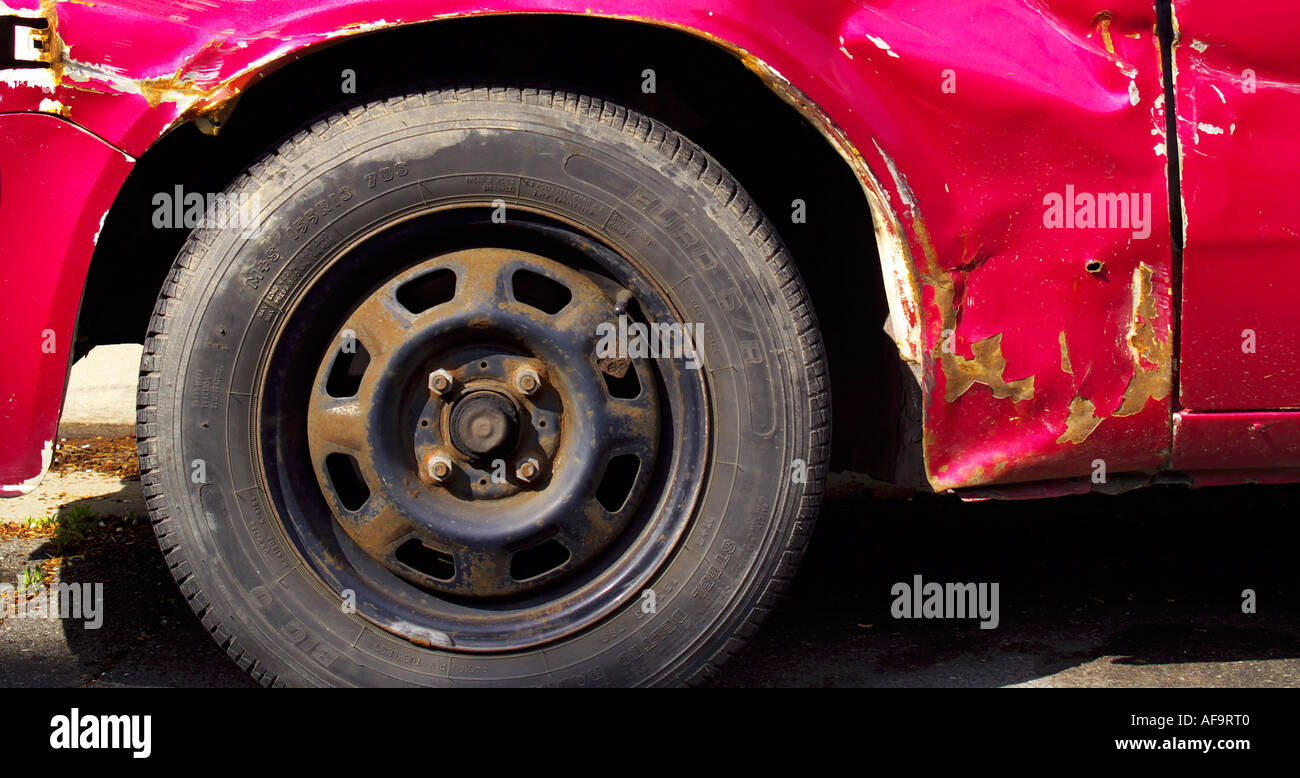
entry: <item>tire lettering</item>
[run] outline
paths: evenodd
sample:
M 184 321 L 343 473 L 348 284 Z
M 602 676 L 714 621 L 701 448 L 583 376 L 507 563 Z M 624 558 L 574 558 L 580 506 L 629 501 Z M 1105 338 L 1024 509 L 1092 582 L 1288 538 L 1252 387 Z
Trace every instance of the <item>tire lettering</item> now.
M 399 177 L 404 177 L 409 173 L 405 162 L 400 162 L 390 166 L 385 166 L 364 175 L 364 177 L 369 189 L 375 189 L 378 183 L 389 183 Z
M 314 638 L 309 634 L 303 625 L 296 620 L 291 620 L 281 628 L 280 633 L 294 645 L 298 647 L 319 664 L 327 669 L 337 657 L 336 653 Z
M 640 644 L 622 653 L 618 658 L 619 663 L 626 666 L 634 663 L 644 658 L 687 621 L 687 616 L 681 609 L 676 609 L 659 623 Z
M 292 222 L 293 229 L 290 234 L 294 240 L 310 231 L 312 227 L 318 224 L 324 215 L 342 206 L 342 204 L 352 199 L 353 193 L 349 187 L 344 186 L 321 200 Z

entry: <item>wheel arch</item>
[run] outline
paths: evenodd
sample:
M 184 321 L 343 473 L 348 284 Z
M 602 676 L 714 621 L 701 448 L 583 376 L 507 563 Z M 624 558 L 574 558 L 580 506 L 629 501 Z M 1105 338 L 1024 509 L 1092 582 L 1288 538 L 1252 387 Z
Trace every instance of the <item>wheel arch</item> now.
M 144 152 L 109 213 L 91 265 L 78 323 L 79 354 L 96 344 L 138 340 L 185 231 L 148 229 L 152 195 L 181 185 L 185 191 L 219 192 L 253 160 L 310 117 L 323 114 L 358 97 L 414 83 L 460 79 L 537 80 L 609 97 L 670 124 L 719 159 L 747 189 L 772 220 L 807 281 L 828 343 L 833 394 L 861 399 L 847 410 L 839 404 L 837 425 L 855 434 L 841 435 L 831 465 L 897 480 L 905 448 L 910 462 L 919 462 L 919 435 L 897 420 L 915 392 L 921 352 L 920 283 L 904 232 L 889 203 L 889 195 L 856 146 L 824 110 L 771 66 L 743 48 L 702 31 L 651 19 L 620 19 L 558 14 L 503 14 L 377 27 L 284 54 L 212 94 L 210 109 L 184 113 Z M 795 224 L 789 216 L 794 199 L 804 200 L 814 215 L 809 223 Z M 657 92 L 647 95 L 641 88 L 646 63 L 658 71 Z M 343 69 L 356 73 L 357 96 L 340 91 Z M 910 483 L 924 484 L 917 464 L 905 476 Z M 900 353 L 912 372 L 896 370 Z M 877 327 L 887 318 L 893 333 Z M 844 258 L 818 263 L 820 255 Z M 708 80 L 688 76 L 708 71 Z

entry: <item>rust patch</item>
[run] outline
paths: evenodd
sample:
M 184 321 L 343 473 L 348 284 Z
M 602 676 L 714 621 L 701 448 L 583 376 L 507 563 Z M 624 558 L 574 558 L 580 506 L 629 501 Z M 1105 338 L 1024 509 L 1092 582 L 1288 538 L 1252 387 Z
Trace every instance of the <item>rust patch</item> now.
M 1093 22 L 1102 38 L 1104 46 L 1108 53 L 1115 55 L 1116 53 L 1110 31 L 1110 27 L 1113 17 L 1112 13 L 1108 11 L 1104 11 L 1099 13 L 1094 17 Z
M 978 383 L 989 387 L 996 399 L 1011 398 L 1014 403 L 1034 397 L 1034 376 L 1008 381 L 1003 378 L 1006 362 L 1001 350 L 1002 332 L 988 338 L 971 343 L 973 358 L 968 359 L 951 352 L 941 339 L 940 363 L 947 380 L 945 398 L 949 403 L 957 400 L 974 384 Z M 955 332 L 954 287 L 951 277 L 947 272 L 939 270 L 939 275 L 924 277 L 934 291 L 935 304 L 942 313 L 942 323 L 944 332 Z
M 1171 368 L 1172 340 L 1161 341 L 1157 339 L 1154 322 L 1157 317 L 1156 301 L 1153 292 L 1153 269 L 1142 262 L 1134 272 L 1132 314 L 1126 340 L 1132 356 L 1134 373 L 1124 393 L 1121 405 L 1112 415 L 1117 417 L 1133 415 L 1141 411 L 1149 399 L 1162 400 L 1171 392 L 1172 377 Z
M 1148 399 L 1161 400 L 1171 392 L 1171 341 L 1160 342 L 1156 337 L 1154 322 L 1158 315 L 1154 293 L 1153 268 L 1141 262 L 1134 272 L 1132 286 L 1132 311 L 1126 341 L 1132 355 L 1134 373 L 1126 388 L 1119 408 L 1109 415 L 1113 417 L 1131 416 L 1143 410 Z M 1106 417 L 1095 415 L 1096 407 L 1092 401 L 1077 395 L 1071 401 L 1065 430 L 1056 442 L 1060 444 L 1068 443 L 1077 445 L 1087 439 Z M 1059 335 L 1062 371 L 1072 374 L 1065 332 Z
M 1095 414 L 1095 404 L 1091 401 L 1076 395 L 1071 401 L 1066 426 L 1066 431 L 1055 441 L 1059 444 L 1070 443 L 1076 445 L 1083 442 L 1099 425 L 1104 419 Z
M 209 97 L 213 90 L 205 90 L 193 85 L 193 76 L 180 72 L 164 77 L 137 79 L 128 78 L 112 72 L 96 64 L 80 62 L 63 55 L 51 66 L 59 82 L 87 82 L 98 81 L 106 84 L 112 89 L 123 94 L 139 94 L 152 109 L 164 103 L 175 103 L 186 109 L 203 99 Z M 101 91 L 93 87 L 80 89 L 84 91 Z
M 52 68 L 56 67 L 58 62 L 62 59 L 64 52 L 64 46 L 58 31 L 58 15 L 55 0 L 40 0 L 40 14 L 47 20 L 48 26 L 43 44 L 42 60 L 50 64 Z
M 1000 399 L 1011 398 L 1015 403 L 1034 397 L 1034 376 L 1008 382 L 1002 377 L 1007 363 L 1001 351 L 1002 332 L 993 336 L 970 344 L 974 358 L 969 360 L 957 355 L 944 352 L 942 360 L 943 368 L 948 379 L 946 397 L 949 402 L 956 400 L 975 383 L 986 385 L 991 389 L 994 397 Z
M 211 93 L 192 85 L 193 76 L 183 74 L 179 71 L 171 76 L 147 79 L 131 79 L 97 64 L 80 62 L 70 57 L 59 32 L 59 23 L 56 0 L 41 0 L 40 14 L 49 24 L 44 36 L 42 60 L 48 63 L 54 87 L 62 86 L 80 91 L 99 92 L 95 87 L 76 86 L 78 82 L 100 81 L 119 93 L 142 95 L 150 107 L 156 107 L 164 102 L 172 102 L 188 106 Z M 219 46 L 220 40 L 214 38 L 206 47 Z M 60 111 L 61 115 L 68 116 L 68 111 Z

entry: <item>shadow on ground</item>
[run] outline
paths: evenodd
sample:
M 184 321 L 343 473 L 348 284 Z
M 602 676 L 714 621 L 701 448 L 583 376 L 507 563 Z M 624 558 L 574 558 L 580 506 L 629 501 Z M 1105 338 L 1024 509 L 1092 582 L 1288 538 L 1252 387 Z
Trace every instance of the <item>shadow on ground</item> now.
M 754 642 L 714 682 L 723 686 L 990 686 L 1032 682 L 1071 685 L 1300 685 L 1300 600 L 1295 572 L 1300 486 L 1247 486 L 1206 490 L 1156 487 L 1119 496 L 1089 495 L 1042 501 L 968 503 L 937 497 L 877 501 L 841 494 L 829 499 L 789 599 L 773 615 Z M 892 585 L 919 574 L 928 582 L 999 582 L 1000 625 L 983 631 L 972 621 L 892 619 Z M 1242 613 L 1244 589 L 1255 591 L 1257 613 Z
M 1300 592 L 1295 575 L 1300 487 L 1251 486 L 1199 491 L 1160 487 L 1116 497 L 1092 495 L 1044 501 L 963 503 L 953 498 L 876 499 L 841 488 L 831 495 L 792 591 L 751 644 L 713 681 L 716 686 L 938 686 L 1059 685 L 1300 685 Z M 87 520 L 77 502 L 63 506 L 53 536 L 0 543 L 0 580 L 12 581 L 25 563 L 62 557 L 61 580 L 105 583 L 105 617 L 102 629 L 86 630 L 75 620 L 0 625 L 0 686 L 253 686 L 213 642 L 183 599 L 164 563 L 145 516 Z M 999 583 L 1000 626 L 982 631 L 974 621 L 897 620 L 890 617 L 891 586 L 919 574 L 927 581 Z M 1242 614 L 1242 589 L 1255 590 L 1258 613 Z
M 9 548 L 0 562 L 0 580 L 14 581 L 28 561 L 57 572 L 56 583 L 103 584 L 103 619 L 98 629 L 86 629 L 86 620 L 21 619 L 0 629 L 0 686 L 252 686 L 256 685 L 234 665 L 208 635 L 183 598 L 165 564 L 146 515 L 96 516 L 95 505 L 121 499 L 120 493 L 66 503 L 55 516 L 50 537 L 25 540 L 27 560 Z

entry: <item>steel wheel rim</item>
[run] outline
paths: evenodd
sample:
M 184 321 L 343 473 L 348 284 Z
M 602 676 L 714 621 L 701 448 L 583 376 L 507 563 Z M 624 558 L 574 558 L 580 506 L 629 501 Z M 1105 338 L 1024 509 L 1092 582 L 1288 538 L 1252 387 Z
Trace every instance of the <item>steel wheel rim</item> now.
M 608 391 L 598 363 L 581 350 L 591 343 L 596 323 L 619 311 L 618 280 L 626 281 L 645 319 L 680 321 L 661 287 L 625 255 L 561 220 L 535 215 L 525 227 L 525 246 L 501 245 L 449 251 L 408 266 L 389 277 L 335 329 L 331 344 L 351 329 L 361 344 L 376 343 L 373 364 L 386 367 L 435 341 L 447 344 L 404 381 L 378 382 L 360 392 L 376 399 L 365 414 L 352 407 L 353 426 L 341 442 L 320 433 L 319 416 L 338 412 L 350 401 L 321 393 L 336 355 L 327 353 L 314 369 L 306 435 L 312 470 L 323 503 L 336 518 L 332 538 L 294 518 L 312 500 L 293 493 L 275 506 L 285 529 L 309 567 L 337 597 L 352 591 L 357 612 L 372 623 L 421 645 L 438 645 L 471 652 L 513 650 L 572 636 L 635 596 L 675 549 L 701 491 L 706 469 L 708 410 L 704 372 L 661 360 L 635 360 L 629 373 L 639 376 L 639 400 L 614 402 L 621 414 L 588 402 L 596 390 Z M 540 420 L 551 426 L 551 446 L 537 435 L 539 461 L 558 464 L 538 484 L 520 484 L 515 474 L 487 488 L 508 492 L 491 498 L 500 515 L 491 524 L 496 553 L 464 556 L 474 540 L 485 542 L 484 533 L 467 532 L 471 515 L 448 508 L 472 493 L 484 471 L 440 436 L 458 402 L 435 397 L 423 370 L 440 359 L 450 366 L 464 394 L 501 389 L 501 376 L 522 365 L 535 366 L 548 380 L 538 398 L 511 397 L 534 434 Z M 410 429 L 409 457 L 402 458 L 403 435 L 389 436 L 376 457 L 357 463 L 367 484 L 385 499 L 343 510 L 324 459 L 334 453 L 360 454 L 356 433 L 394 409 Z M 444 269 L 457 273 L 457 286 L 472 291 L 473 305 L 450 300 L 417 315 L 419 336 L 389 343 L 381 332 L 384 317 L 354 315 L 376 307 L 391 320 L 396 289 Z M 562 339 L 533 311 L 524 311 L 503 281 L 521 269 L 562 282 L 584 303 L 559 310 L 559 319 L 572 318 Z M 587 504 L 613 457 L 636 452 L 639 466 L 621 507 L 585 513 L 585 523 L 574 520 L 572 495 L 582 493 Z M 507 571 L 507 558 L 536 547 L 547 532 L 570 552 L 563 563 L 522 579 Z M 498 385 L 485 386 L 466 369 L 485 346 L 445 337 L 466 330 L 492 334 L 514 333 L 500 352 L 485 359 Z M 452 574 L 437 576 L 396 558 L 398 548 L 413 541 L 452 556 Z M 539 238 L 599 259 L 605 277 L 533 251 Z M 429 453 L 450 448 L 457 467 L 456 483 L 433 488 Z M 268 481 L 286 482 L 279 436 L 262 434 Z M 430 499 L 449 523 L 411 520 Z M 427 397 L 414 415 L 399 409 L 411 400 L 417 374 Z M 451 212 L 463 223 L 470 208 L 434 210 L 413 218 L 435 221 Z M 370 238 L 355 243 L 327 265 L 335 269 Z M 384 510 L 404 515 L 402 522 L 374 522 Z M 410 587 L 393 595 L 392 584 L 398 580 Z M 625 434 L 608 437 L 611 427 Z
M 598 325 L 614 316 L 616 302 L 580 274 L 539 255 L 503 249 L 469 249 L 431 259 L 394 278 L 365 300 L 342 327 L 370 358 L 356 393 L 336 398 L 327 391 L 330 375 L 348 352 L 337 350 L 322 360 L 308 413 L 309 439 L 320 485 L 345 531 L 365 551 L 399 575 L 436 592 L 483 597 L 531 591 L 589 562 L 626 524 L 654 468 L 659 424 L 657 392 L 644 364 L 633 366 L 644 378 L 634 398 L 613 397 L 592 364 Z M 484 453 L 458 438 L 456 418 L 493 404 L 514 408 L 513 439 Z M 574 296 L 554 314 L 515 299 L 512 279 L 525 272 L 564 283 Z M 456 286 L 449 299 L 416 314 L 400 303 L 401 291 L 443 272 L 453 274 Z M 347 508 L 326 462 L 341 455 L 357 463 L 371 492 L 360 507 Z M 637 471 L 612 512 L 596 495 L 618 457 L 634 457 Z M 529 576 L 519 571 L 521 557 L 544 545 L 568 555 L 564 561 Z M 423 569 L 415 555 L 402 559 L 399 551 L 413 543 L 445 557 L 445 575 Z M 430 389 L 423 404 L 418 401 L 419 386 L 438 370 L 449 375 L 445 393 Z M 530 396 L 510 379 L 526 371 L 545 378 Z M 472 420 L 490 435 L 503 413 L 489 407 Z M 421 406 L 407 436 L 400 434 L 409 412 L 405 405 Z M 439 479 L 430 469 L 441 458 L 449 474 Z M 518 472 L 527 465 L 537 472 L 529 478 Z

